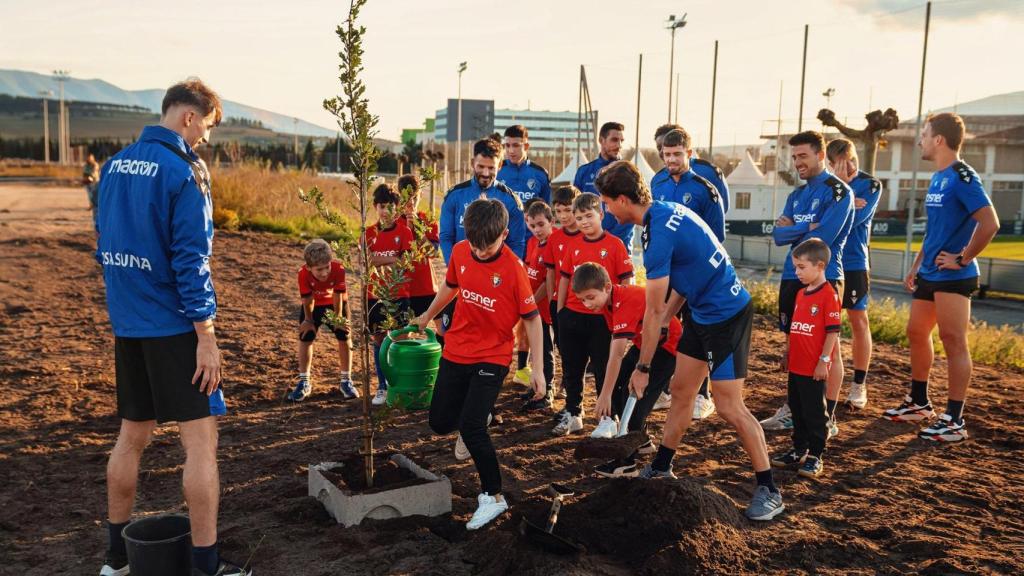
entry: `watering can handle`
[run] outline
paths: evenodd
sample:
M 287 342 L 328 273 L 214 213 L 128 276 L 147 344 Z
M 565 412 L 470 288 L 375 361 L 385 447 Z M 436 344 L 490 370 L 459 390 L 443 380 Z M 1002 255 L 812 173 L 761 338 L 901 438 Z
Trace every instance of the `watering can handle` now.
M 389 338 L 393 341 L 397 335 L 398 336 L 405 334 L 420 332 L 419 328 L 414 324 L 402 329 L 395 330 L 389 333 Z M 435 331 L 429 328 L 425 328 L 423 331 L 427 336 L 427 340 L 431 342 L 437 342 Z

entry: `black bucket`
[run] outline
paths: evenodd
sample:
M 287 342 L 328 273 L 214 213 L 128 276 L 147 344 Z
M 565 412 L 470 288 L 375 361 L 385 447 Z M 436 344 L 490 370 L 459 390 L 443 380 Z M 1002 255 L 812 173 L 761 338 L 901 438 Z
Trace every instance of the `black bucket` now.
M 125 527 L 122 533 L 126 543 L 128 559 L 131 573 L 148 576 L 192 576 L 192 550 L 189 517 L 181 515 L 161 515 L 137 520 Z

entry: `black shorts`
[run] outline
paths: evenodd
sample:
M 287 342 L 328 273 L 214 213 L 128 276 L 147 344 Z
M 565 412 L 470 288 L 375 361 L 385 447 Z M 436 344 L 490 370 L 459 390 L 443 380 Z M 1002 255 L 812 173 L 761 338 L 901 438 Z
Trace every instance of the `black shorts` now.
M 117 407 L 119 418 L 132 421 L 184 422 L 217 415 L 222 415 L 227 412 L 221 387 L 211 397 L 199 391 L 198 385 L 192 385 L 192 379 L 196 370 L 196 352 L 198 338 L 194 330 L 180 335 L 149 338 L 133 338 L 115 337 L 115 356 Z
M 870 273 L 866 270 L 859 271 L 849 271 L 845 272 L 843 285 L 842 308 L 844 309 L 862 311 L 867 309 L 868 301 L 868 297 L 870 290 Z
M 385 324 L 388 315 L 384 305 L 379 300 L 373 299 L 368 299 L 368 307 L 369 311 L 368 316 L 369 328 L 371 333 L 376 333 L 384 331 L 383 325 Z M 392 329 L 397 329 L 405 327 L 409 320 L 409 316 L 410 302 L 409 298 L 401 298 L 396 301 L 396 310 L 395 325 Z
M 682 336 L 677 347 L 679 353 L 708 362 L 711 381 L 730 380 L 746 378 L 748 370 L 748 358 L 752 333 L 753 305 L 752 300 L 739 312 L 730 319 L 715 324 L 705 325 L 696 323 L 690 313 L 685 317 Z
M 432 303 L 436 295 L 424 295 L 422 296 L 413 296 L 409 298 L 410 305 L 413 315 L 418 317 L 427 311 Z
M 779 322 L 779 329 L 784 333 L 788 334 L 790 330 L 790 325 L 795 307 L 796 296 L 798 292 L 805 287 L 799 280 L 793 279 L 784 279 L 780 281 L 778 302 L 779 310 L 778 320 Z M 843 294 L 843 289 L 844 283 L 843 279 L 827 280 L 833 287 L 837 294 Z
M 301 332 L 298 338 L 303 341 L 311 342 L 315 339 L 319 329 L 326 321 L 326 313 L 333 310 L 333 305 L 325 305 L 321 306 L 314 306 L 313 311 L 313 322 L 316 329 L 303 335 Z M 335 328 L 327 326 L 334 334 L 337 340 L 342 341 L 347 341 L 349 336 L 349 330 L 342 328 Z M 305 318 L 305 312 L 300 308 L 298 315 L 298 321 L 301 325 Z M 343 304 L 343 315 L 347 308 L 347 304 Z
M 968 298 L 972 297 L 974 293 L 979 287 L 979 277 L 975 277 L 957 280 L 943 281 L 933 281 L 927 280 L 918 275 L 916 278 L 916 288 L 912 294 L 912 298 L 918 300 L 934 301 L 934 294 L 938 292 L 958 294 Z

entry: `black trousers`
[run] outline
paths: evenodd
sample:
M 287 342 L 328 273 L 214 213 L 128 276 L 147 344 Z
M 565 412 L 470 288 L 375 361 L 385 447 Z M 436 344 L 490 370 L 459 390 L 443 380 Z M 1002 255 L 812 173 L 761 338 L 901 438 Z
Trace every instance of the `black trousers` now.
M 659 346 L 652 360 L 648 386 L 644 392 L 644 396 L 638 400 L 628 426 L 628 431 L 641 431 L 646 430 L 646 421 L 661 393 L 667 389 L 675 369 L 676 357 Z M 632 345 L 624 356 L 612 395 L 612 407 L 613 413 L 621 418 L 627 400 L 629 396 L 629 381 L 639 359 L 641 349 Z
M 570 414 L 577 415 L 581 413 L 585 372 L 588 360 L 592 365 L 599 388 L 603 385 L 608 357 L 611 335 L 603 315 L 579 313 L 564 307 L 558 316 L 559 347 L 562 363 L 562 383 L 567 395 L 565 408 Z
M 787 386 L 788 400 L 793 420 L 793 432 L 792 436 L 794 448 L 798 454 L 808 450 L 811 456 L 820 457 L 825 450 L 827 437 L 827 411 L 825 397 L 826 382 L 790 372 Z
M 502 488 L 501 473 L 496 453 L 487 430 L 487 417 L 492 412 L 503 381 L 509 370 L 507 365 L 503 366 L 488 363 L 458 364 L 442 358 L 440 364 L 429 413 L 429 427 L 438 434 L 447 434 L 458 430 L 472 457 L 481 481 L 481 491 L 493 496 L 500 493 Z
M 547 392 L 548 396 L 552 395 L 552 389 L 554 374 L 554 345 L 552 337 L 552 325 L 548 324 L 542 322 L 543 361 L 543 366 L 545 381 L 547 385 Z

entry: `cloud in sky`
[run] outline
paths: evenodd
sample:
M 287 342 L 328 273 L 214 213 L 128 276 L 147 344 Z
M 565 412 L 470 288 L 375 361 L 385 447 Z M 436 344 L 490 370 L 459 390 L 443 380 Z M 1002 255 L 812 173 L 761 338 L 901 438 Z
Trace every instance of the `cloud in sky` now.
M 1024 15 L 1024 3 L 1019 0 L 937 0 L 933 2 L 932 13 L 933 18 L 954 18 L 964 22 L 971 22 L 994 16 L 1004 16 L 1020 20 Z M 925 2 L 918 0 L 839 0 L 844 4 L 858 11 L 876 14 L 879 25 L 885 27 L 907 27 L 919 29 L 923 27 L 923 16 L 925 12 Z

